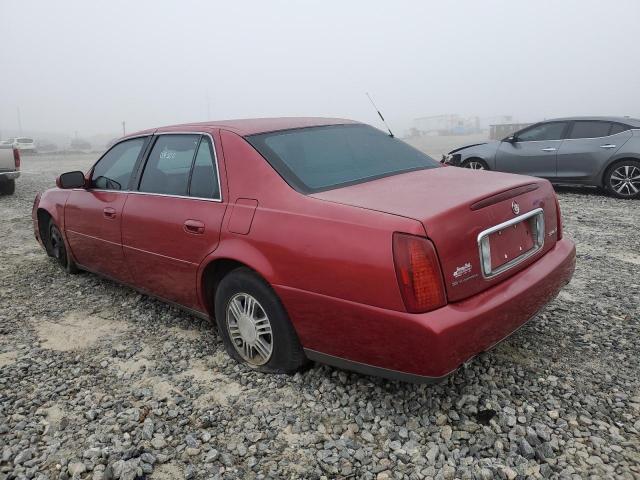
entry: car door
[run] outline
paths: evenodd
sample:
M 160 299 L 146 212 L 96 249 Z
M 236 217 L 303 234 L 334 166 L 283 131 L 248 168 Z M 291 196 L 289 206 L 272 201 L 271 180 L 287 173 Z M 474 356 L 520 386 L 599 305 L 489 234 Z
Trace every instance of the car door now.
M 204 310 L 197 297 L 197 270 L 203 259 L 218 246 L 220 230 L 226 206 L 222 199 L 219 170 L 213 137 L 209 134 L 173 132 L 168 132 L 156 135 L 139 179 L 136 191 L 131 193 L 124 208 L 122 231 L 125 258 L 132 268 L 136 285 L 152 294 L 196 310 Z
M 616 122 L 593 120 L 575 120 L 572 125 L 566 139 L 562 144 L 558 152 L 558 180 L 570 182 L 589 182 L 594 176 L 598 175 L 606 163 L 632 135 L 630 127 Z
M 496 153 L 496 169 L 500 171 L 537 176 L 550 179 L 555 179 L 557 172 L 557 153 L 561 145 L 569 122 L 559 121 L 536 124 L 515 134 L 510 141 L 505 140 L 501 142 Z
M 149 138 L 145 136 L 125 140 L 116 144 L 100 158 L 91 170 L 89 189 L 72 189 L 65 206 L 65 230 L 72 253 L 77 263 L 88 269 L 108 276 L 126 283 L 131 283 L 133 278 L 125 261 L 122 247 L 121 234 L 122 211 L 127 199 L 129 186 L 137 162 L 141 159 Z

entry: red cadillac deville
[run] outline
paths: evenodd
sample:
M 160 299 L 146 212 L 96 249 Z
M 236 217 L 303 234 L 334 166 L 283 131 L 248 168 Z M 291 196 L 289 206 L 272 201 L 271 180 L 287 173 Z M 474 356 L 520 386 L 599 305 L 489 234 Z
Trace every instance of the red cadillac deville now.
M 563 235 L 558 202 L 549 181 L 531 177 L 443 166 L 407 144 L 368 125 L 347 120 L 319 118 L 280 118 L 197 123 L 152 129 L 122 138 L 87 171 L 61 174 L 56 187 L 36 196 L 32 211 L 37 241 L 69 272 L 87 269 L 214 320 L 230 356 L 262 372 L 293 372 L 309 360 L 389 378 L 420 382 L 440 380 L 523 325 L 570 281 L 575 265 L 575 245 Z

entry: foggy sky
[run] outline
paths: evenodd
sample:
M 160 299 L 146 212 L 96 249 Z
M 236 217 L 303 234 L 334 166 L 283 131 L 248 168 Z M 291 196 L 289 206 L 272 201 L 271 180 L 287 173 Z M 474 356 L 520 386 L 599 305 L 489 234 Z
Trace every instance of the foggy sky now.
M 402 133 L 416 117 L 448 113 L 486 116 L 512 114 L 521 122 L 566 115 L 602 114 L 640 116 L 640 66 L 637 36 L 640 7 L 639 1 L 447 1 L 206 1 L 59 1 L 0 0 L 0 131 L 16 131 L 19 107 L 25 136 L 33 131 L 74 132 L 84 135 L 121 131 L 120 121 L 125 120 L 129 131 L 182 122 L 262 116 L 314 115 L 348 117 L 381 126 L 364 93 L 369 91 L 393 128 Z

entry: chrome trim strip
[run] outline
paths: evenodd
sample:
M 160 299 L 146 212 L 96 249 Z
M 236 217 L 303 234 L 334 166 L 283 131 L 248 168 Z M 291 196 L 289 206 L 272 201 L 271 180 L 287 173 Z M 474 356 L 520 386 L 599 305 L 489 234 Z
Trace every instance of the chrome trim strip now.
M 189 265 L 194 266 L 197 268 L 199 264 L 176 258 L 145 250 L 141 249 L 128 245 L 122 244 L 123 249 L 128 249 L 132 250 L 152 256 L 160 257 L 164 259 Z
M 74 188 L 73 191 L 99 192 L 110 193 L 134 194 L 139 195 L 146 195 L 168 197 L 179 198 L 184 199 L 205 201 L 216 202 L 222 202 L 222 199 L 215 199 L 199 197 L 195 197 L 178 195 L 168 194 L 164 194 L 149 192 L 143 192 L 127 190 L 118 190 L 98 189 L 88 188 L 90 189 Z
M 489 228 L 479 233 L 477 239 L 481 270 L 484 279 L 490 279 L 516 266 L 532 256 L 540 250 L 544 245 L 545 238 L 544 211 L 542 208 L 538 208 L 507 221 Z M 534 233 L 534 247 L 523 254 L 513 259 L 494 270 L 491 267 L 491 260 L 489 240 L 489 235 L 534 217 L 536 230 Z
M 143 195 L 158 196 L 165 197 L 169 197 L 185 199 L 205 201 L 222 203 L 222 199 L 216 199 L 199 197 L 195 197 L 179 195 L 167 194 L 163 194 L 150 192 L 130 191 L 126 192 L 130 194 Z
M 110 241 L 103 238 L 100 238 L 82 233 L 72 230 L 68 228 L 65 228 L 64 230 L 66 234 L 70 233 L 87 238 L 98 241 L 102 242 L 118 247 L 122 247 L 122 244 L 120 243 Z

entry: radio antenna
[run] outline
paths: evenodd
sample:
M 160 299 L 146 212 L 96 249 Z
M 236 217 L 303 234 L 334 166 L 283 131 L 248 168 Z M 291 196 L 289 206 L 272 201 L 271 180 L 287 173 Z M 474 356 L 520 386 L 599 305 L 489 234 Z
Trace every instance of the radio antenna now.
M 389 132 L 389 136 L 393 138 L 395 137 L 385 120 L 383 116 L 375 104 L 368 92 L 366 92 L 366 94 L 372 105 L 378 114 L 385 126 Z

